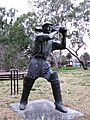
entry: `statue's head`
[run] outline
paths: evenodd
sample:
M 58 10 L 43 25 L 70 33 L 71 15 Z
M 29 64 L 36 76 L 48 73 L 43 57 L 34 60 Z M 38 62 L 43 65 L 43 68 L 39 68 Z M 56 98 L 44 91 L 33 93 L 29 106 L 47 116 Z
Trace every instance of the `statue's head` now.
M 52 23 L 48 22 L 45 22 L 42 26 L 43 33 L 50 33 L 52 29 Z

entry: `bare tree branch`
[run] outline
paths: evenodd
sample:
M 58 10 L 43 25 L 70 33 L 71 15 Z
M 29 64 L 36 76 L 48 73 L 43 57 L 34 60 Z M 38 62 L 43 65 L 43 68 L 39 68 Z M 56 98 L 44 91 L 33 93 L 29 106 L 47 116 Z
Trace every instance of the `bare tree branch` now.
M 76 57 L 81 64 L 84 70 L 87 70 L 87 65 L 86 67 L 84 63 L 82 63 L 84 62 L 80 60 L 78 56 L 73 53 L 72 53 L 70 49 L 66 48 L 74 57 Z

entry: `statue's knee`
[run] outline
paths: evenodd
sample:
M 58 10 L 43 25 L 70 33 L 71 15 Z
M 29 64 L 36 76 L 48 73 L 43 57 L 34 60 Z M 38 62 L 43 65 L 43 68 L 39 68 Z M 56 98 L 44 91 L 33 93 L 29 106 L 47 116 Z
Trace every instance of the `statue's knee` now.
M 28 84 L 32 83 L 36 80 L 31 78 L 32 77 L 26 76 L 25 75 L 24 80 L 23 82 L 27 84 Z
M 50 75 L 50 82 L 59 81 L 57 72 L 56 71 L 54 72 Z

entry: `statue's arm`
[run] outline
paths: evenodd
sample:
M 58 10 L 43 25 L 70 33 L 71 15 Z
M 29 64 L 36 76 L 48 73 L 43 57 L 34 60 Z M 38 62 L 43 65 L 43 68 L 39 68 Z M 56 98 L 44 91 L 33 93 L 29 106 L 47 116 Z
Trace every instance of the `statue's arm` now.
M 36 36 L 36 40 L 40 42 L 51 40 L 54 38 L 57 33 L 57 31 L 55 31 L 49 34 L 39 34 Z
M 53 41 L 52 46 L 52 50 L 59 50 L 60 49 L 61 50 L 66 49 L 66 33 L 62 33 L 62 37 L 60 41 Z
M 55 31 L 51 33 L 50 32 L 49 36 L 52 40 L 53 39 L 57 33 L 59 31 Z
M 41 42 L 47 41 L 51 39 L 50 38 L 48 35 L 39 35 L 36 37 L 36 41 Z

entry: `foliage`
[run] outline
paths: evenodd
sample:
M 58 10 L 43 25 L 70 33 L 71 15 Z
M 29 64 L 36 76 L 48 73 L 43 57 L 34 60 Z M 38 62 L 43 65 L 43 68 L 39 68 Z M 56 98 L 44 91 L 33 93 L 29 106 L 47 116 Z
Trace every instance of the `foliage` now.
M 63 71 L 72 70 L 76 70 L 80 68 L 71 66 L 66 66 L 64 67 L 63 67 L 59 70 Z
M 67 29 L 68 30 L 67 35 L 67 39 L 69 42 L 68 47 L 69 51 L 72 51 L 69 53 L 74 53 L 71 55 L 73 55 L 77 58 L 79 59 L 78 55 L 78 51 L 84 46 L 86 46 L 86 44 L 83 40 L 84 36 L 86 33 L 87 31 L 89 34 L 90 28 L 90 27 L 87 27 L 88 25 L 90 26 L 89 19 L 89 15 L 90 9 L 89 10 L 88 0 L 84 0 L 86 1 L 82 3 L 78 6 L 74 6 L 69 0 L 63 0 L 65 1 L 59 0 L 38 0 L 33 3 L 35 3 L 34 6 L 39 9 L 36 11 L 36 15 L 38 16 L 40 24 L 41 23 L 45 22 L 43 21 L 48 21 L 48 20 L 52 22 L 53 24 L 57 24 L 57 23 L 61 25 L 61 26 L 65 26 Z M 60 61 L 61 57 L 61 51 L 58 58 Z M 58 66 L 57 63 L 56 59 L 55 58 L 56 63 L 55 61 L 56 66 Z M 85 19 L 87 19 L 88 17 L 88 20 Z
M 34 19 L 33 14 L 29 13 L 28 14 L 24 14 L 22 15 L 18 18 L 17 19 L 10 29 L 9 36 L 9 42 L 12 47 L 13 50 L 13 47 L 16 51 L 14 52 L 17 54 L 14 54 L 14 58 L 11 62 L 12 64 L 14 60 L 17 61 L 17 66 L 15 67 L 15 65 L 11 67 L 13 67 L 16 68 L 16 67 L 19 68 L 17 67 L 21 68 L 25 68 L 23 67 L 27 65 L 26 64 L 29 60 L 31 58 L 28 58 L 32 55 L 33 43 L 33 37 L 31 37 L 31 35 L 34 36 L 31 34 L 33 34 L 32 30 L 33 30 L 35 22 Z M 32 18 L 33 16 L 33 20 Z
M 69 61 L 72 57 L 73 56 L 69 53 L 68 52 L 66 56 Z
M 2 32 L 0 35 L 1 39 L 0 40 L 0 41 L 3 46 L 4 53 L 0 53 L 2 57 L 3 62 L 0 62 L 1 69 L 2 68 L 8 70 L 10 70 L 12 68 L 17 68 L 21 69 L 25 68 L 26 69 L 25 65 L 26 66 L 28 62 L 28 59 L 29 61 L 31 54 L 32 56 L 33 42 L 34 42 L 33 39 L 33 30 L 36 23 L 35 24 L 36 20 L 35 15 L 34 13 L 30 13 L 24 14 L 17 18 L 17 20 L 12 23 L 12 20 L 15 14 L 13 12 L 13 15 L 11 14 L 10 13 L 11 17 L 11 21 L 8 23 L 7 24 L 8 28 L 6 32 L 5 29 L 6 31 L 5 24 L 3 29 L 0 29 Z M 8 19 L 8 16 L 5 17 Z M 5 12 L 8 12 L 5 10 L 4 8 Z M 3 33 L 4 30 L 5 34 Z M 4 16 L 3 13 L 2 16 Z M 3 19 L 2 20 L 3 22 Z M 1 35 L 2 34 L 2 37 Z
M 72 28 L 71 31 L 72 29 L 71 34 L 72 34 L 69 47 L 72 51 L 73 49 L 73 53 L 74 51 L 75 53 L 78 57 L 78 51 L 84 46 L 86 46 L 86 43 L 84 41 L 84 35 L 87 33 L 89 37 L 90 35 L 89 36 L 90 31 L 90 14 L 89 16 L 90 10 L 90 2 L 89 0 L 85 0 L 82 4 L 81 2 L 80 5 L 75 7 L 73 5 L 72 7 L 72 11 L 74 14 L 71 21 L 71 27 L 69 28 Z
M 61 72 L 65 72 L 69 70 L 78 70 L 76 69 L 80 70 L 79 69 L 78 67 L 68 66 L 63 66 L 59 68 L 51 67 L 53 71 L 54 70 L 59 72 L 63 71 Z
M 67 12 L 67 8 L 69 12 L 70 8 L 71 3 L 70 0 L 38 0 L 34 2 L 34 5 L 37 9 L 38 7 L 38 13 L 36 10 L 36 15 L 37 15 L 39 19 L 38 23 L 40 20 L 41 23 L 46 21 L 49 20 L 53 23 L 55 24 L 64 22 L 65 20 L 66 22 L 66 18 L 63 16 L 65 16 Z M 30 1 L 29 2 L 30 4 Z
M 22 15 L 15 20 L 15 15 L 17 11 L 13 8 L 9 9 L 11 10 L 7 10 L 4 8 L 0 7 L 0 48 L 2 48 L 2 51 L 0 51 L 0 66 L 3 68 L 8 70 L 13 67 L 15 68 L 18 66 L 20 69 L 26 66 L 26 64 L 28 64 L 29 59 L 32 55 L 33 46 L 34 42 L 34 32 L 33 32 L 36 25 L 40 25 L 47 20 L 52 22 L 54 24 L 59 24 L 66 27 L 68 31 L 67 34 L 68 46 L 67 50 L 74 55 L 80 62 L 78 55 L 78 51 L 85 45 L 86 47 L 86 43 L 83 40 L 83 38 L 86 33 L 90 36 L 90 4 L 89 0 L 86 0 L 78 6 L 74 6 L 71 2 L 70 0 L 35 0 L 34 3 L 34 8 L 36 8 L 36 10 L 34 10 L 31 12 Z M 62 61 L 62 53 L 60 50 L 57 60 L 53 58 L 57 67 Z M 56 54 L 55 52 L 52 54 Z M 58 55 L 53 55 L 56 56 Z
M 10 61 L 8 59 L 10 55 L 10 53 L 11 52 L 7 51 L 7 45 L 8 47 L 10 43 L 9 40 L 9 35 L 10 29 L 14 20 L 16 10 L 15 12 L 15 9 L 11 8 L 10 10 L 6 10 L 5 8 L 0 7 L 0 46 L 2 49 L 0 52 L 0 57 L 1 55 L 0 62 L 1 60 L 0 65 L 2 69 L 5 65 L 5 68 L 3 69 L 7 68 L 7 64 L 8 66 Z M 6 53 L 8 54 L 5 54 Z
M 11 10 L 7 10 L 4 8 L 0 7 L 0 43 L 3 42 L 4 43 L 8 41 L 9 40 L 8 35 L 9 34 L 9 30 L 14 20 L 15 15 L 16 11 L 14 8 L 9 9 Z

